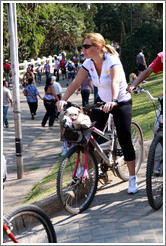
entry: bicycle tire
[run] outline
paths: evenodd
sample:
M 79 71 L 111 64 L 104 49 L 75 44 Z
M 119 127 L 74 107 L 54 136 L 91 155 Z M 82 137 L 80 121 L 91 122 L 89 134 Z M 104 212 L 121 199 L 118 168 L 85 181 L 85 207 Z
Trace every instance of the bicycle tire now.
M 146 174 L 146 189 L 148 200 L 149 203 L 152 208 L 156 210 L 160 209 L 163 204 L 163 158 L 163 136 L 161 135 L 157 135 L 153 140 L 151 144 L 148 156 Z M 158 175 L 154 174 L 154 168 L 156 163 L 157 165 L 157 161 L 160 165 L 160 172 Z M 160 151 L 159 149 L 160 146 Z
M 53 226 L 49 218 L 45 212 L 41 209 L 38 207 L 34 205 L 22 205 L 11 211 L 11 212 L 4 216 L 4 220 L 7 221 L 7 226 L 9 227 L 19 243 L 24 243 L 28 244 L 33 243 L 39 243 L 40 245 L 43 243 L 57 243 L 56 234 Z M 3 234 L 3 238 L 6 243 L 15 243 L 6 235 L 5 231 Z
M 69 150 L 64 157 L 60 165 L 58 173 L 57 182 L 57 193 L 61 203 L 64 208 L 69 212 L 73 214 L 77 214 L 80 213 L 86 209 L 91 203 L 93 199 L 97 189 L 98 177 L 98 168 L 96 159 L 92 150 L 90 149 L 89 148 L 88 163 L 87 170 L 88 174 L 84 181 L 83 182 L 81 178 L 76 184 L 72 184 L 71 181 L 75 166 L 77 155 L 77 153 L 82 153 L 83 149 L 81 146 L 75 146 Z
M 135 174 L 137 174 L 140 168 L 143 158 L 143 135 L 142 130 L 138 123 L 132 120 L 131 125 L 131 133 L 132 141 L 135 151 L 136 157 Z M 114 161 L 118 163 L 115 170 L 118 177 L 124 181 L 128 181 L 129 177 L 129 174 L 127 165 L 125 161 L 124 162 L 124 157 L 123 155 L 119 156 L 115 153 L 114 157 Z M 123 153 L 119 144 L 118 139 L 116 139 L 115 148 L 115 149 L 119 149 L 119 152 Z

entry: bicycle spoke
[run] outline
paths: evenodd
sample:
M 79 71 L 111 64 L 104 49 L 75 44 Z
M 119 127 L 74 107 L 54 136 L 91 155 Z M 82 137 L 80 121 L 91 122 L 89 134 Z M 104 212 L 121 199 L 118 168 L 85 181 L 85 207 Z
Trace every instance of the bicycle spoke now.
M 82 176 L 79 178 L 73 177 L 73 175 L 76 163 L 77 157 L 77 150 L 76 152 L 77 146 L 75 149 L 73 148 L 62 162 L 59 170 L 57 182 L 57 187 L 58 195 L 64 207 L 70 212 L 76 214 L 82 211 L 87 207 L 88 207 L 92 200 L 96 190 L 97 186 L 97 163 L 96 165 L 90 153 L 88 156 L 87 173 L 84 180 L 83 178 L 82 180 Z M 78 168 L 80 167 L 80 161 L 79 159 Z M 68 179 L 68 182 L 65 181 Z M 81 157 L 81 152 L 80 155 Z

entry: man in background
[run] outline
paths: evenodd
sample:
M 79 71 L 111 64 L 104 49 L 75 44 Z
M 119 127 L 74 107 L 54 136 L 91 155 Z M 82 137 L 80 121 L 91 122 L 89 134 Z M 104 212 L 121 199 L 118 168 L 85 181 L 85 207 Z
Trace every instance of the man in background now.
M 138 69 L 138 77 L 147 67 L 147 63 L 146 65 L 145 57 L 143 53 L 143 51 L 144 50 L 140 49 L 138 55 L 136 57 L 136 62 Z
M 3 82 L 3 125 L 6 129 L 7 127 L 8 129 L 9 125 L 7 117 L 7 114 L 9 106 L 10 103 L 12 108 L 13 104 L 13 103 L 11 94 L 9 89 L 8 88 L 8 83 L 5 79 Z

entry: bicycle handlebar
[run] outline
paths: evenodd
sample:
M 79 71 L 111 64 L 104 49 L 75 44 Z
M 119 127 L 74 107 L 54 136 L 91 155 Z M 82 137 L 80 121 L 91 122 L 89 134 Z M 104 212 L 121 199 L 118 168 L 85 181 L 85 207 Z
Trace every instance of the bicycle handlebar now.
M 65 110 L 70 107 L 72 107 L 70 106 L 76 107 L 80 109 L 83 109 L 84 112 L 87 112 L 91 110 L 92 109 L 96 108 L 100 108 L 100 107 L 105 105 L 105 102 L 98 102 L 95 104 L 88 105 L 84 107 L 78 106 L 78 105 L 73 103 L 69 101 L 67 101 L 67 102 L 64 106 L 64 110 Z
M 150 99 L 154 101 L 159 101 L 160 103 L 163 99 L 163 97 L 154 98 L 149 91 L 143 88 L 143 87 L 137 86 L 139 87 L 135 89 L 134 88 L 133 93 L 137 94 L 138 93 L 146 93 L 149 97 Z

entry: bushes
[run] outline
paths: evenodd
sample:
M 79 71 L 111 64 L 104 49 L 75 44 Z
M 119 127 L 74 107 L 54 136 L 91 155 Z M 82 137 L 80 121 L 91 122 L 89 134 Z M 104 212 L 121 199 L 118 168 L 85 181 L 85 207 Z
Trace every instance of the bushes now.
M 130 73 L 133 72 L 137 73 L 136 60 L 136 55 L 138 54 L 138 50 L 141 48 L 142 49 L 146 59 L 147 65 L 148 65 L 156 58 L 157 54 L 163 50 L 163 35 L 162 20 L 158 20 L 154 22 L 153 21 L 145 23 L 139 26 L 138 27 L 135 31 L 133 31 L 132 35 L 129 34 L 125 36 L 122 48 L 121 60 L 124 67 L 124 69 L 126 73 L 127 80 Z

